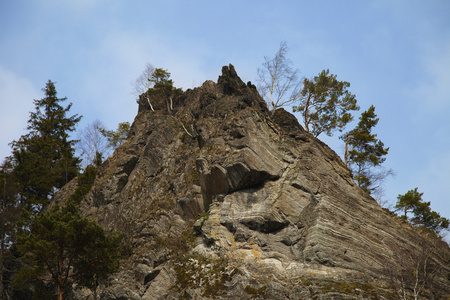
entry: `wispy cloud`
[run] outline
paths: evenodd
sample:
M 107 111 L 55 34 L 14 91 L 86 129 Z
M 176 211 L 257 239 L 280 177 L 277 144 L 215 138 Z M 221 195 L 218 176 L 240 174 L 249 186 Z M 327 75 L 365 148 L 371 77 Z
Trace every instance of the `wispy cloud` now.
M 0 66 L 0 126 L 1 130 L 0 141 L 0 159 L 10 155 L 10 147 L 7 145 L 14 140 L 18 140 L 25 132 L 29 115 L 29 112 L 33 110 L 33 99 L 40 98 L 40 92 L 33 85 L 30 81 L 25 78 L 21 77 L 6 69 Z

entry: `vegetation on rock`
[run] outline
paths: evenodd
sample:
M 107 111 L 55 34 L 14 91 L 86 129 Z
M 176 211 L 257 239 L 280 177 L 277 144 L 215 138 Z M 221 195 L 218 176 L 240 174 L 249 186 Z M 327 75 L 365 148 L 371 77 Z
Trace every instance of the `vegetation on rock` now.
M 108 142 L 108 146 L 114 150 L 115 149 L 119 146 L 126 141 L 128 134 L 130 130 L 130 123 L 128 122 L 123 122 L 118 124 L 118 126 L 117 130 L 107 130 L 103 128 L 100 127 L 98 128 L 101 134 L 106 138 Z
M 403 195 L 398 195 L 396 204 L 395 209 L 403 213 L 402 217 L 407 220 L 408 220 L 415 226 L 420 226 L 428 229 L 433 232 L 437 233 L 450 227 L 450 221 L 446 218 L 442 217 L 439 213 L 431 210 L 430 206 L 431 202 L 426 202 L 422 199 L 423 193 L 419 193 L 417 188 L 409 191 Z M 408 213 L 412 213 L 412 216 L 408 217 Z
M 383 143 L 378 139 L 376 134 L 372 132 L 373 128 L 378 124 L 379 119 L 375 113 L 375 109 L 373 104 L 368 110 L 362 113 L 359 119 L 360 120 L 356 127 L 341 138 L 345 140 L 345 162 L 352 171 L 354 178 L 359 186 L 366 192 L 371 193 L 380 189 L 379 183 L 388 176 L 392 172 L 375 171 L 374 169 L 380 166 L 386 160 L 385 156 L 388 154 L 389 148 L 385 148 Z
M 69 201 L 75 203 L 73 204 L 79 205 L 82 199 L 91 189 L 94 183 L 94 181 L 96 177 L 97 172 L 97 168 L 91 165 L 87 166 L 83 173 L 78 176 L 77 181 L 77 188 L 71 196 L 70 195 Z
M 293 111 L 301 113 L 305 130 L 312 133 L 316 137 L 323 133 L 331 136 L 335 130 L 342 131 L 347 124 L 352 121 L 353 117 L 350 112 L 359 109 L 355 95 L 348 91 L 349 82 L 342 81 L 338 81 L 336 75 L 330 73 L 328 69 L 323 71 L 317 75 L 312 80 L 305 78 L 303 82 L 303 87 L 298 105 L 293 107 Z

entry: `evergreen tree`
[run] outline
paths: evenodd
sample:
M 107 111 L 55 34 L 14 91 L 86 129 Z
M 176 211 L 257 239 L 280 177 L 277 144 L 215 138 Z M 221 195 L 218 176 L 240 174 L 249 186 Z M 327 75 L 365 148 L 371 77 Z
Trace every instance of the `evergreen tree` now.
M 101 227 L 93 221 L 83 217 L 79 214 L 75 205 L 69 204 L 61 208 L 55 207 L 51 210 L 41 214 L 30 216 L 20 228 L 17 241 L 17 248 L 21 254 L 23 265 L 16 274 L 14 278 L 14 287 L 20 287 L 30 282 L 43 280 L 53 282 L 57 288 L 58 299 L 63 299 L 68 288 L 72 282 L 92 288 L 96 288 L 98 281 L 105 279 L 108 275 L 117 270 L 120 256 L 120 235 L 107 235 Z
M 118 124 L 118 127 L 116 131 L 112 130 L 107 130 L 103 128 L 99 127 L 98 128 L 101 134 L 107 139 L 108 143 L 108 147 L 109 147 L 113 150 L 114 150 L 123 143 L 127 139 L 129 131 L 130 131 L 130 123 L 128 122 L 123 122 Z M 101 159 L 103 158 L 97 153 L 96 154 L 96 160 Z
M 4 252 L 13 240 L 15 229 L 15 225 L 19 217 L 20 208 L 17 203 L 18 186 L 12 173 L 12 165 L 10 159 L 6 158 L 0 166 L 0 248 L 1 250 L 0 259 L 4 256 Z
M 97 173 L 97 167 L 95 166 L 89 165 L 85 168 L 84 172 L 77 177 L 77 188 L 70 197 L 68 200 L 76 205 L 79 205 L 84 196 L 90 191 L 94 183 Z
M 431 210 L 430 202 L 426 202 L 422 200 L 423 193 L 419 193 L 417 187 L 413 190 L 409 190 L 406 194 L 402 195 L 398 195 L 396 204 L 395 209 L 403 212 L 403 218 L 407 219 L 415 226 L 420 226 L 428 229 L 435 233 L 439 233 L 441 230 L 448 229 L 450 225 L 450 220 L 440 216 L 440 214 L 436 212 Z M 412 216 L 408 218 L 407 213 L 412 213 Z
M 166 103 L 167 109 L 169 113 L 173 110 L 173 98 L 178 95 L 182 94 L 182 90 L 173 86 L 173 81 L 170 77 L 171 73 L 161 68 L 156 68 L 153 73 L 149 80 L 153 86 L 146 92 L 150 95 L 155 95 L 163 98 Z
M 10 159 L 6 158 L 0 166 L 0 298 L 5 297 L 6 290 L 3 286 L 3 276 L 6 270 L 4 261 L 9 257 L 11 257 L 11 251 L 10 253 L 11 246 L 14 242 L 17 222 L 20 216 L 20 206 L 17 205 L 17 199 L 18 187 L 12 173 L 12 167 Z
M 398 198 L 398 200 L 395 206 L 396 211 L 402 211 L 403 213 L 403 218 L 408 219 L 408 213 L 412 213 L 416 207 L 418 207 L 422 201 L 422 199 L 423 193 L 419 193 L 417 188 L 413 189 L 415 190 L 410 190 L 406 193 L 403 195 L 398 195 L 397 200 Z
M 343 136 L 345 140 L 345 162 L 349 168 L 353 171 L 354 178 L 359 186 L 368 193 L 371 193 L 380 187 L 376 185 L 383 179 L 393 171 L 376 173 L 374 170 L 375 167 L 379 167 L 385 160 L 384 156 L 388 154 L 389 148 L 384 148 L 384 144 L 378 139 L 376 134 L 372 133 L 372 129 L 376 126 L 379 120 L 376 115 L 374 106 L 372 105 L 369 109 L 361 114 L 360 120 L 356 128 Z
M 299 106 L 294 106 L 293 111 L 302 113 L 305 130 L 312 133 L 316 137 L 323 132 L 332 137 L 332 132 L 337 129 L 341 131 L 353 118 L 350 111 L 359 109 L 355 95 L 351 94 L 348 90 L 350 83 L 343 81 L 338 81 L 336 75 L 330 74 L 329 70 L 324 70 L 312 80 L 305 78 L 303 82 L 303 87 L 299 101 Z
M 76 141 L 70 139 L 69 135 L 75 128 L 81 117 L 76 115 L 68 117 L 67 114 L 73 104 L 71 103 L 65 108 L 59 104 L 68 98 L 58 98 L 54 83 L 49 80 L 44 89 L 45 98 L 38 100 L 34 100 L 35 111 L 31 113 L 27 128 L 29 132 L 18 140 L 11 143 L 13 152 L 14 174 L 20 186 L 20 193 L 21 201 L 25 202 L 30 207 L 41 209 L 58 190 L 78 174 L 80 161 L 74 154 L 74 146 Z

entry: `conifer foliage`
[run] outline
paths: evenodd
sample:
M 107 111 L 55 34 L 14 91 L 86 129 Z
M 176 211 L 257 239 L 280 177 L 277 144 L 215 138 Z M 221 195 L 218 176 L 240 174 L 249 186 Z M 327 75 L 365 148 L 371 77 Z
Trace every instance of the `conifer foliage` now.
M 379 119 L 375 113 L 375 107 L 372 105 L 369 109 L 361 114 L 360 120 L 356 128 L 343 136 L 345 140 L 345 161 L 347 165 L 353 172 L 354 178 L 359 186 L 364 190 L 370 193 L 378 188 L 377 184 L 386 176 L 385 172 L 378 173 L 374 172 L 374 168 L 380 166 L 385 160 L 384 156 L 388 154 L 389 148 L 384 148 L 384 143 L 379 140 L 372 130 L 378 123 Z
M 13 156 L 15 177 L 20 186 L 20 196 L 22 201 L 35 208 L 40 208 L 63 186 L 78 174 L 80 161 L 74 154 L 75 140 L 71 140 L 69 135 L 75 128 L 81 117 L 77 115 L 67 116 L 72 104 L 64 107 L 60 104 L 68 98 L 58 98 L 54 82 L 49 80 L 44 88 L 45 98 L 38 100 L 34 100 L 35 111 L 31 113 L 27 128 L 29 132 L 18 140 L 11 143 Z
M 63 299 L 68 287 L 74 281 L 95 291 L 99 281 L 103 280 L 118 268 L 120 253 L 119 249 L 120 235 L 107 235 L 101 227 L 93 221 L 81 216 L 74 204 L 70 203 L 62 208 L 55 207 L 47 212 L 35 215 L 28 219 L 24 219 L 24 223 L 20 228 L 17 240 L 17 247 L 22 255 L 21 259 L 24 264 L 15 276 L 14 283 L 16 287 L 20 287 L 29 282 L 41 280 L 54 283 L 58 291 L 58 299 Z
M 323 133 L 331 136 L 336 129 L 340 131 L 354 118 L 349 111 L 359 110 L 357 103 L 356 96 L 349 92 L 350 83 L 345 81 L 338 81 L 336 75 L 330 73 L 328 69 L 323 71 L 317 75 L 312 80 L 305 78 L 303 82 L 303 86 L 299 100 L 299 105 L 293 107 L 293 112 L 301 112 L 305 129 L 316 137 Z
M 440 214 L 436 212 L 431 210 L 430 202 L 426 202 L 422 199 L 423 193 L 419 193 L 417 188 L 409 191 L 403 195 L 398 195 L 396 204 L 395 209 L 403 213 L 402 217 L 408 220 L 415 226 L 420 226 L 428 229 L 436 233 L 440 232 L 441 230 L 448 229 L 450 225 L 450 220 L 440 216 Z M 410 215 L 408 218 L 408 212 Z
M 165 99 L 166 104 L 168 112 L 172 112 L 173 108 L 173 98 L 178 95 L 182 94 L 182 89 L 173 87 L 173 81 L 174 80 L 170 79 L 171 73 L 161 68 L 156 68 L 149 80 L 152 86 L 147 92 L 148 94 L 153 95 L 159 96 Z
M 99 132 L 107 139 L 108 145 L 113 151 L 119 146 L 126 141 L 129 132 L 131 127 L 129 122 L 122 122 L 118 124 L 118 127 L 116 131 L 112 130 L 107 130 L 101 127 L 98 127 Z

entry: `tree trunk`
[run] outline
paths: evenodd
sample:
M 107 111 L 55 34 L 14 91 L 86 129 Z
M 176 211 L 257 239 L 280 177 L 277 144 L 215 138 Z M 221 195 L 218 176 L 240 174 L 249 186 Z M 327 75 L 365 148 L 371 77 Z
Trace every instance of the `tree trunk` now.
M 309 132 L 309 121 L 310 123 L 309 116 L 309 110 L 311 99 L 311 94 L 309 94 L 305 105 L 304 112 L 304 122 L 305 128 L 304 128 L 306 132 Z
M 148 96 L 146 96 L 147 101 L 152 111 L 154 112 L 153 106 L 152 105 Z
M 64 287 L 60 285 L 58 285 L 58 300 L 63 300 L 64 298 Z
M 348 168 L 348 135 L 346 135 L 345 138 L 345 152 L 344 156 L 345 160 L 345 164 Z
M 94 300 L 97 300 L 97 292 L 98 282 L 97 277 L 98 276 L 94 275 L 94 290 L 93 292 Z

